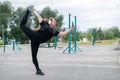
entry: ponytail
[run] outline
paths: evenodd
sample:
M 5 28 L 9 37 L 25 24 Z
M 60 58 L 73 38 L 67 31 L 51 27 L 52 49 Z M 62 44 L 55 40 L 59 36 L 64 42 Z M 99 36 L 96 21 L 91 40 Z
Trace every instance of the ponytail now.
M 45 17 L 44 22 L 48 23 L 49 19 L 47 17 L 46 19 Z

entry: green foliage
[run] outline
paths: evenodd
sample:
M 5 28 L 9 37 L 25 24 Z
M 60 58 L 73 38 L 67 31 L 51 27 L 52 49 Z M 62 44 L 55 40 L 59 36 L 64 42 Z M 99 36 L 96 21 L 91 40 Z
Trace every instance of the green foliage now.
M 12 22 L 10 26 L 11 28 L 15 27 L 19 27 L 20 22 L 22 17 L 25 12 L 26 11 L 22 8 L 21 7 L 17 8 L 17 9 L 13 11 L 12 16 Z
M 44 18 L 56 17 L 58 13 L 58 11 L 56 10 L 52 11 L 50 7 L 47 7 L 42 10 L 40 15 Z
M 1 24 L 2 25 L 4 25 L 4 33 L 6 33 L 6 29 L 8 25 L 8 24 L 10 21 L 13 8 L 11 5 L 12 4 L 8 1 L 4 1 L 3 3 L 0 3 L 0 28 L 1 30 L 2 28 Z M 2 36 L 1 32 L 2 33 L 0 30 L 0 36 Z
M 86 35 L 87 38 L 90 42 L 92 39 L 92 28 L 89 28 Z
M 105 39 L 113 39 L 114 35 L 114 31 L 113 33 L 112 29 L 108 29 L 104 31 Z
M 104 35 L 102 30 L 101 27 L 99 27 L 96 33 L 96 40 L 103 40 L 104 39 Z
M 67 42 L 67 35 L 63 36 L 62 37 L 63 42 Z
M 116 26 L 114 27 L 112 27 L 112 32 L 113 30 L 114 36 L 112 37 L 116 38 L 120 37 L 120 32 L 118 27 Z
M 26 40 L 29 40 L 27 37 L 20 28 L 16 27 L 12 28 L 10 37 L 11 39 L 15 38 L 17 42 L 18 41 L 22 41 L 22 42 Z
M 103 30 L 102 31 L 101 27 L 97 28 L 95 28 L 95 40 L 102 40 L 115 39 L 120 38 L 120 32 L 118 27 L 114 27 Z M 92 34 L 92 29 L 94 28 L 90 28 L 89 30 L 88 28 L 87 34 L 86 32 L 88 40 L 92 41 L 91 40 Z
M 84 34 L 80 33 L 79 35 L 78 33 L 79 40 L 83 40 L 84 36 Z

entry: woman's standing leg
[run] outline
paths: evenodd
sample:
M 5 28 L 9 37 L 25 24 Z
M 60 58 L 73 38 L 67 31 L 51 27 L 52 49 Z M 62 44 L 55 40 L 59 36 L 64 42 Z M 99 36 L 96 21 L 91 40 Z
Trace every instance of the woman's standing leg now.
M 39 44 L 34 44 L 36 43 L 31 42 L 31 46 L 32 54 L 32 59 L 33 63 L 35 66 L 36 70 L 36 74 L 43 75 L 45 74 L 40 70 L 39 65 L 37 58 L 37 54 L 39 46 Z

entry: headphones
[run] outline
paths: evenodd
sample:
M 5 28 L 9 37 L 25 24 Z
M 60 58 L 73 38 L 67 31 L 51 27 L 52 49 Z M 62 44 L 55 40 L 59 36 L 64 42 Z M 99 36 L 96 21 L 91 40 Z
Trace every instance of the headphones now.
M 52 17 L 50 17 L 48 21 L 49 24 L 53 23 L 52 22 Z

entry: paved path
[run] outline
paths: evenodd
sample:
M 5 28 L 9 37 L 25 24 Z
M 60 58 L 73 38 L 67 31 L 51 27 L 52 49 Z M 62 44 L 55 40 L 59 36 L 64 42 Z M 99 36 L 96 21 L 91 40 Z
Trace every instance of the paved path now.
M 22 47 L 22 51 L 17 50 L 17 49 L 14 51 L 13 52 L 9 45 L 7 48 L 6 54 L 2 52 L 2 48 L 0 48 L 0 80 L 119 80 L 120 78 L 119 73 L 120 75 L 120 65 L 118 62 L 120 51 L 116 50 L 114 50 L 114 45 L 95 45 L 94 47 L 90 45 L 85 45 L 87 46 L 82 46 L 80 47 L 82 51 L 83 52 L 79 52 L 76 54 L 73 53 L 69 54 L 66 53 L 64 55 L 62 52 L 65 48 L 65 47 L 54 50 L 53 48 L 40 48 L 38 54 L 39 63 L 41 68 L 45 74 L 45 76 L 41 76 L 35 75 L 35 69 L 33 63 L 32 65 L 30 48 L 29 46 L 20 46 Z

